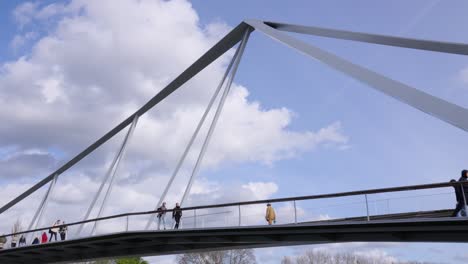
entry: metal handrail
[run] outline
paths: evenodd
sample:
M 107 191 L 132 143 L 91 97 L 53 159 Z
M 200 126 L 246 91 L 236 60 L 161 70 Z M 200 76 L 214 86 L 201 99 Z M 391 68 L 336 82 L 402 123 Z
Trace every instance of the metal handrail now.
M 180 210 L 185 211 L 203 209 L 220 208 L 224 207 L 248 205 L 283 202 L 318 199 L 327 198 L 331 198 L 360 195 L 382 193 L 407 191 L 416 190 L 431 189 L 447 187 L 463 186 L 468 185 L 468 181 L 458 182 L 453 183 L 449 182 L 445 182 L 428 184 L 403 186 L 395 187 L 371 189 L 355 191 L 324 194 L 304 196 L 300 196 L 280 198 L 238 202 L 196 206 L 181 208 Z M 66 225 L 68 227 L 81 224 L 112 219 L 130 216 L 144 215 L 157 213 L 157 209 L 151 211 L 144 211 L 119 214 L 70 223 L 63 225 L 45 227 L 26 231 L 1 235 L 1 237 L 6 237 L 47 230 L 51 229 L 52 227 L 59 228 Z M 175 209 L 167 209 L 166 212 L 171 212 Z

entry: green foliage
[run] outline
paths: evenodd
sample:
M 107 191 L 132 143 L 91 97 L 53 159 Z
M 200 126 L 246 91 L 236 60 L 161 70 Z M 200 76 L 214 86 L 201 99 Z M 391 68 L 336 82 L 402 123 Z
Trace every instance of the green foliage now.
M 116 264 L 149 264 L 148 262 L 144 260 L 140 257 L 132 257 L 128 258 L 121 258 L 116 260 Z
M 116 261 L 108 260 L 100 260 L 92 262 L 92 264 L 133 264 L 149 264 L 148 262 L 144 260 L 140 257 L 128 257 L 126 258 L 121 258 L 114 260 Z

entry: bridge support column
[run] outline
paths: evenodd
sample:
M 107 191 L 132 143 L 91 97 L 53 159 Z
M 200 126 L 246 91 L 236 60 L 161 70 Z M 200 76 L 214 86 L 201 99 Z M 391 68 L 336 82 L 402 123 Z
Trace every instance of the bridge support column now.
M 129 227 L 129 217 L 127 214 L 126 219 L 126 230 L 128 233 Z
M 238 214 L 239 218 L 238 221 L 238 225 L 241 226 L 241 208 L 239 204 L 238 206 Z
M 120 156 L 117 161 L 113 170 L 109 185 L 101 205 L 101 207 L 98 213 L 97 218 L 101 217 L 107 203 L 108 199 L 113 187 L 116 173 L 117 173 L 118 167 L 125 154 L 126 146 L 127 146 L 130 139 L 133 134 L 135 128 L 138 121 L 138 117 L 136 114 L 127 134 L 126 141 L 125 140 L 121 151 Z M 95 222 L 91 234 L 92 235 L 96 232 L 98 225 L 99 222 Z
M 241 56 L 242 50 L 241 51 L 242 44 L 247 40 L 243 39 L 238 47 L 225 72 L 222 79 L 209 102 L 207 107 L 185 149 L 172 174 L 170 179 L 163 192 L 154 210 L 155 211 L 161 206 L 173 182 L 188 154 L 197 136 L 209 113 L 225 82 L 233 65 L 237 65 L 238 57 Z M 146 225 L 145 230 L 148 230 L 155 218 L 156 214 L 152 214 Z M 183 198 L 180 204 L 182 207 Z
M 197 226 L 197 219 L 196 208 L 194 211 L 194 228 L 198 227 Z
M 98 190 L 89 207 L 83 220 L 87 220 L 98 199 L 105 185 L 111 177 L 110 182 L 100 209 L 97 217 L 101 217 L 100 216 L 106 203 L 107 198 L 112 188 L 114 178 L 119 164 L 124 155 L 125 149 L 129 140 L 132 135 L 135 128 L 138 120 L 138 116 L 136 114 L 133 120 L 121 146 L 110 166 Z M 85 224 L 81 224 L 76 233 L 76 237 L 80 234 Z M 94 233 L 97 225 L 97 221 L 92 229 L 92 233 Z
M 229 77 L 227 81 L 225 89 L 222 95 L 218 104 L 218 107 L 214 115 L 212 122 L 210 126 L 196 162 L 194 167 L 188 184 L 184 192 L 181 202 L 181 207 L 190 192 L 194 179 L 199 169 L 205 153 L 218 120 L 223 108 L 226 99 L 231 87 L 232 83 L 237 71 L 239 65 L 249 37 L 251 30 L 247 29 L 245 32 L 239 47 L 239 53 L 234 61 L 233 68 Z
M 293 201 L 294 209 L 294 223 L 297 224 L 297 211 L 296 204 L 296 200 Z
M 368 202 L 368 198 L 366 193 L 365 196 L 366 207 L 367 217 L 367 221 L 370 221 L 369 209 Z
M 28 230 L 29 230 L 33 229 L 33 225 L 35 230 L 36 229 L 40 223 L 44 211 L 46 210 L 49 199 L 51 195 L 52 194 L 58 178 L 58 173 L 54 178 L 52 182 L 50 183 L 49 188 L 46 193 L 30 223 L 29 227 L 28 225 Z M 32 233 L 32 235 L 29 239 L 31 242 L 34 238 L 34 233 Z

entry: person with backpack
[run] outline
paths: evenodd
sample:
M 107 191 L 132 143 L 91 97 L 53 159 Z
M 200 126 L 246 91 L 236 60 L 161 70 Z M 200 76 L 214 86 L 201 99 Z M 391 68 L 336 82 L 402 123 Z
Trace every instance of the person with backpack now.
M 167 209 L 166 207 L 166 203 L 164 201 L 161 206 L 157 210 L 157 217 L 158 219 L 157 230 L 160 230 L 160 225 L 162 220 L 164 230 L 166 230 L 165 223 L 165 217 Z
M 66 239 L 66 235 L 68 230 L 67 226 L 65 225 L 65 221 L 63 221 L 61 227 L 60 225 L 59 231 L 60 237 L 62 241 Z
M 265 218 L 269 225 L 271 225 L 276 222 L 276 217 L 275 212 L 273 208 L 269 202 L 267 205 L 267 206 Z
M 175 220 L 175 224 L 174 229 L 178 229 L 179 228 L 180 220 L 182 216 L 182 211 L 180 206 L 179 203 L 176 203 L 176 205 L 173 210 L 172 215 L 173 219 Z
M 57 240 L 57 234 L 59 231 L 60 220 L 57 220 L 49 230 L 50 238 L 49 236 L 49 241 L 50 243 L 53 237 L 54 237 L 56 242 Z

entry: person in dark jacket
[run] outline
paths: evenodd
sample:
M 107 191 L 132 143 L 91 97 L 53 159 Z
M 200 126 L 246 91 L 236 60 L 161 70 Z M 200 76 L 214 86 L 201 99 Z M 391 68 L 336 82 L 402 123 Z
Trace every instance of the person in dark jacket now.
M 461 176 L 459 180 L 459 182 L 463 182 L 468 181 L 468 170 L 462 170 L 461 172 Z M 468 183 L 466 184 L 464 184 L 461 188 L 463 191 L 465 198 L 465 202 L 468 197 Z
M 62 241 L 66 239 L 66 237 L 68 229 L 67 224 L 66 226 L 65 221 L 62 221 L 62 225 L 60 226 L 59 231 L 60 237 Z
M 26 244 L 26 237 L 23 235 L 22 234 L 19 240 L 19 246 L 25 246 Z
M 33 245 L 40 244 L 40 242 L 39 237 L 36 236 L 33 241 L 32 244 Z
M 174 229 L 178 229 L 179 227 L 180 220 L 182 216 L 182 211 L 180 205 L 179 207 L 179 203 L 176 203 L 176 205 L 173 210 L 172 215 L 172 216 L 176 223 Z
M 456 199 L 457 202 L 456 207 L 452 214 L 452 217 L 456 217 L 460 211 L 464 208 L 463 202 L 464 202 L 461 186 L 459 185 L 452 186 L 454 187 Z M 449 182 L 454 183 L 458 182 L 457 181 L 453 179 Z

